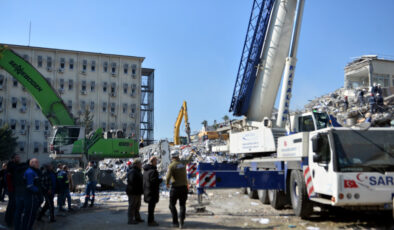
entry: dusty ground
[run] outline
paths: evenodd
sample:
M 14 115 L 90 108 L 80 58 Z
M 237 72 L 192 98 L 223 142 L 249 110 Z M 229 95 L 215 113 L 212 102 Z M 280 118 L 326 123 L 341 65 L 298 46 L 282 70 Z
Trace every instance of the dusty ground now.
M 379 212 L 363 213 L 344 211 L 332 213 L 318 213 L 308 220 L 301 220 L 293 215 L 292 210 L 288 209 L 277 211 L 272 208 L 268 205 L 263 205 L 257 200 L 251 200 L 245 195 L 240 193 L 239 190 L 230 189 L 228 190 L 208 191 L 208 198 L 204 200 L 211 202 L 207 207 L 208 213 L 202 214 L 198 214 L 194 213 L 192 208 L 188 207 L 185 229 L 307 229 L 311 230 L 320 229 L 394 229 L 394 225 L 392 221 L 391 213 Z M 116 192 L 112 193 L 101 193 L 98 197 L 98 206 L 95 208 L 90 208 L 86 210 L 76 210 L 71 213 L 67 213 L 63 215 L 58 215 L 56 223 L 41 222 L 36 224 L 35 229 L 40 230 L 54 229 L 58 230 L 62 229 L 85 230 L 90 229 L 94 230 L 107 229 L 146 229 L 147 227 L 145 223 L 137 225 L 127 225 L 127 220 L 126 216 L 127 210 L 127 198 L 122 192 Z M 164 194 L 156 209 L 156 219 L 160 225 L 151 229 L 171 229 L 171 218 L 168 206 L 168 199 Z M 0 203 L 0 229 L 4 229 L 4 213 L 6 203 Z M 141 210 L 142 216 L 146 221 L 147 205 L 143 204 Z M 188 206 L 196 202 L 196 195 L 189 195 Z M 79 199 L 84 199 L 76 194 L 73 198 L 76 206 L 79 205 Z

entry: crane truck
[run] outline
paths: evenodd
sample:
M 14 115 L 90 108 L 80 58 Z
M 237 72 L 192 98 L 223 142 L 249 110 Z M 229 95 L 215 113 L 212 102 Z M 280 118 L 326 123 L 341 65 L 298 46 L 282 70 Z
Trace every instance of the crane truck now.
M 55 158 L 71 158 L 78 159 L 85 163 L 88 160 L 100 160 L 106 158 L 129 158 L 138 156 L 138 143 L 132 139 L 126 139 L 122 131 L 118 130 L 105 132 L 100 128 L 85 136 L 85 127 L 78 125 L 70 112 L 60 97 L 43 75 L 28 62 L 12 50 L 5 45 L 0 45 L 0 67 L 6 71 L 22 84 L 25 89 L 35 99 L 43 114 L 49 121 L 53 127 L 53 136 L 49 140 L 50 157 Z
M 231 125 L 228 149 L 230 154 L 238 156 L 237 161 L 233 163 L 198 163 L 196 185 L 200 195 L 204 189 L 237 188 L 244 188 L 250 197 L 258 196 L 261 201 L 278 209 L 290 204 L 296 216 L 307 218 L 311 215 L 315 206 L 355 208 L 360 209 L 393 209 L 394 195 L 394 128 L 373 128 L 362 126 L 349 128 L 341 127 L 327 113 L 316 111 L 299 114 L 290 115 L 289 108 L 296 63 L 296 56 L 305 0 L 254 0 L 248 28 L 230 108 L 235 116 L 245 116 Z M 281 80 L 282 86 L 278 115 L 273 117 L 273 109 Z

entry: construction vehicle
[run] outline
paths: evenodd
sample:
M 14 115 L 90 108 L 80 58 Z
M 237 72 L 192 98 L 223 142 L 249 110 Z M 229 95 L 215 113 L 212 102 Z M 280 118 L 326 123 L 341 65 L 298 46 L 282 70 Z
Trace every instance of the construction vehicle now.
M 367 125 L 349 128 L 338 127 L 327 113 L 315 111 L 290 116 L 289 107 L 295 70 L 297 49 L 305 0 L 254 0 L 250 21 L 231 103 L 230 110 L 237 116 L 244 115 L 244 119 L 232 123 L 228 148 L 229 153 L 238 156 L 238 161 L 231 163 L 198 163 L 196 181 L 200 197 L 204 189 L 237 188 L 244 188 L 250 197 L 257 197 L 265 204 L 270 203 L 275 209 L 280 209 L 287 205 L 291 205 L 297 217 L 306 218 L 312 214 L 314 206 L 327 207 L 340 207 L 356 209 L 382 209 L 393 210 L 394 196 L 394 128 L 371 128 Z M 281 80 L 283 81 L 278 114 L 273 116 L 273 109 Z
M 189 144 L 190 142 L 190 122 L 189 124 L 188 119 L 187 104 L 184 100 L 181 108 L 178 114 L 178 116 L 175 123 L 174 132 L 174 145 Z M 187 143 L 183 142 L 181 142 L 181 138 L 179 134 L 180 132 L 180 128 L 181 124 L 183 117 L 184 119 L 185 127 L 185 131 L 187 135 Z
M 122 130 L 116 130 L 105 132 L 100 128 L 86 136 L 85 133 L 85 128 L 76 124 L 75 120 L 63 101 L 43 75 L 28 62 L 5 45 L 0 45 L 0 66 L 22 84 L 25 89 L 35 100 L 44 115 L 49 121 L 53 127 L 53 137 L 49 139 L 51 158 L 73 158 L 79 159 L 85 162 L 88 160 L 99 160 L 105 158 L 129 158 L 138 156 L 138 143 L 134 140 L 125 138 Z

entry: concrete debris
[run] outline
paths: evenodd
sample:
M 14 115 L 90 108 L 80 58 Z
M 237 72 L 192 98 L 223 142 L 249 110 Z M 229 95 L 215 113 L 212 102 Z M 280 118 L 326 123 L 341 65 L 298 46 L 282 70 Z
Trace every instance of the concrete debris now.
M 266 218 L 252 218 L 251 220 L 254 222 L 259 222 L 261 224 L 269 224 L 270 220 Z
M 345 127 L 349 127 L 358 124 L 365 123 L 369 123 L 374 127 L 386 127 L 392 125 L 390 124 L 394 119 L 394 105 L 393 94 L 383 99 L 384 103 L 383 104 L 376 102 L 373 106 L 369 103 L 372 95 L 368 93 L 368 89 L 359 89 L 352 92 L 341 87 L 340 89 L 317 98 L 313 100 L 305 106 L 304 111 L 316 110 L 328 113 L 336 118 L 338 123 Z M 377 102 L 377 96 L 375 95 L 375 99 Z

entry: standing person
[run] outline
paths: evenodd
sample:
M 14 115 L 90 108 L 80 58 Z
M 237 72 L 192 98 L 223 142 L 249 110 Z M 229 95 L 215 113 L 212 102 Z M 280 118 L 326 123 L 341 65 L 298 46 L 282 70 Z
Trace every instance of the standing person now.
M 57 178 L 57 188 L 58 196 L 57 203 L 59 211 L 65 211 L 65 209 L 63 207 L 65 201 L 66 193 L 67 185 L 68 187 L 67 180 L 67 173 L 62 169 L 63 167 L 62 165 L 60 171 L 58 167 Z
M 186 162 L 190 161 L 190 160 L 194 153 L 192 152 L 187 160 L 181 162 L 179 156 L 179 151 L 172 151 L 171 154 L 172 162 L 169 166 L 166 177 L 166 185 L 169 189 L 171 185 L 170 194 L 170 202 L 169 206 L 173 219 L 172 223 L 173 227 L 178 227 L 182 228 L 184 224 L 185 217 L 186 211 L 186 203 L 188 192 L 187 184 L 188 184 L 187 180 L 186 167 Z M 180 218 L 178 222 L 178 216 L 176 206 L 177 200 L 179 200 L 180 210 Z
M 33 226 L 34 222 L 36 218 L 36 214 L 39 208 L 40 202 L 40 198 L 41 188 L 39 175 L 38 170 L 39 172 L 39 162 L 35 157 L 29 161 L 29 168 L 25 171 L 24 176 L 26 183 L 26 191 L 24 201 L 24 212 L 22 225 L 22 229 L 31 230 Z M 14 229 L 18 229 L 16 225 Z
M 384 100 L 381 94 L 378 93 L 376 98 L 377 108 L 378 112 L 383 112 Z
M 370 109 L 371 114 L 375 113 L 376 109 L 376 100 L 373 94 L 370 94 L 370 96 L 368 100 L 369 101 Z
M 349 97 L 345 96 L 344 103 L 344 110 L 347 111 L 349 106 L 348 98 Z
M 364 91 L 365 90 L 361 89 L 358 95 L 358 99 L 360 106 L 364 106 Z
M 71 204 L 71 201 L 70 188 L 72 185 L 72 181 L 70 172 L 68 170 L 68 166 L 66 165 L 63 166 L 63 170 L 65 173 L 66 177 L 65 182 L 65 186 L 63 200 L 61 201 L 63 201 L 62 205 L 64 205 L 67 198 L 68 211 L 73 211 Z
M 163 179 L 159 178 L 159 174 L 157 170 L 157 158 L 154 156 L 152 156 L 149 161 L 149 164 L 147 164 L 143 167 L 144 171 L 143 176 L 144 200 L 148 205 L 148 226 L 156 226 L 160 225 L 154 220 L 154 210 L 156 205 L 159 201 L 159 195 L 160 183 L 161 185 Z
M 26 189 L 26 183 L 24 178 L 24 174 L 29 165 L 29 164 L 25 162 L 21 163 L 19 155 L 15 155 L 11 164 L 7 165 L 7 185 L 9 193 L 10 202 L 13 202 L 10 212 L 8 214 L 8 205 L 7 208 L 6 217 L 6 221 L 11 221 L 10 225 L 14 224 L 15 229 L 19 229 L 21 225 L 22 221 L 22 215 L 24 208 L 24 204 Z M 8 222 L 5 223 L 9 224 Z M 10 197 L 13 196 L 13 198 Z
M 7 165 L 8 164 L 4 163 L 3 162 L 2 167 L 0 171 L 0 201 L 3 202 L 4 202 L 4 198 L 6 193 L 6 179 Z
M 131 169 L 128 173 L 127 176 L 127 183 L 126 192 L 128 196 L 128 200 L 129 204 L 128 209 L 128 224 L 137 224 L 140 222 L 144 222 L 140 215 L 141 200 L 141 196 L 143 193 L 143 176 L 141 172 L 142 164 L 141 160 L 139 159 L 135 159 Z
M 383 94 L 381 84 L 379 84 L 377 85 L 376 94 L 378 94 L 382 95 Z
M 49 209 L 50 215 L 50 222 L 55 222 L 54 213 L 54 198 L 56 187 L 56 175 L 51 164 L 48 164 L 44 166 L 44 170 L 42 174 L 41 182 L 43 193 L 45 199 L 45 203 L 43 207 L 39 213 L 37 219 L 40 221 L 44 215 L 47 210 Z
M 95 192 L 97 181 L 97 171 L 95 167 L 94 161 L 90 161 L 84 173 L 85 173 L 86 186 L 85 193 L 85 204 L 84 202 L 83 208 L 86 208 L 88 205 L 89 199 L 91 202 L 90 207 L 93 207 L 94 203 L 95 196 Z M 92 195 L 92 199 L 90 199 L 90 192 Z

